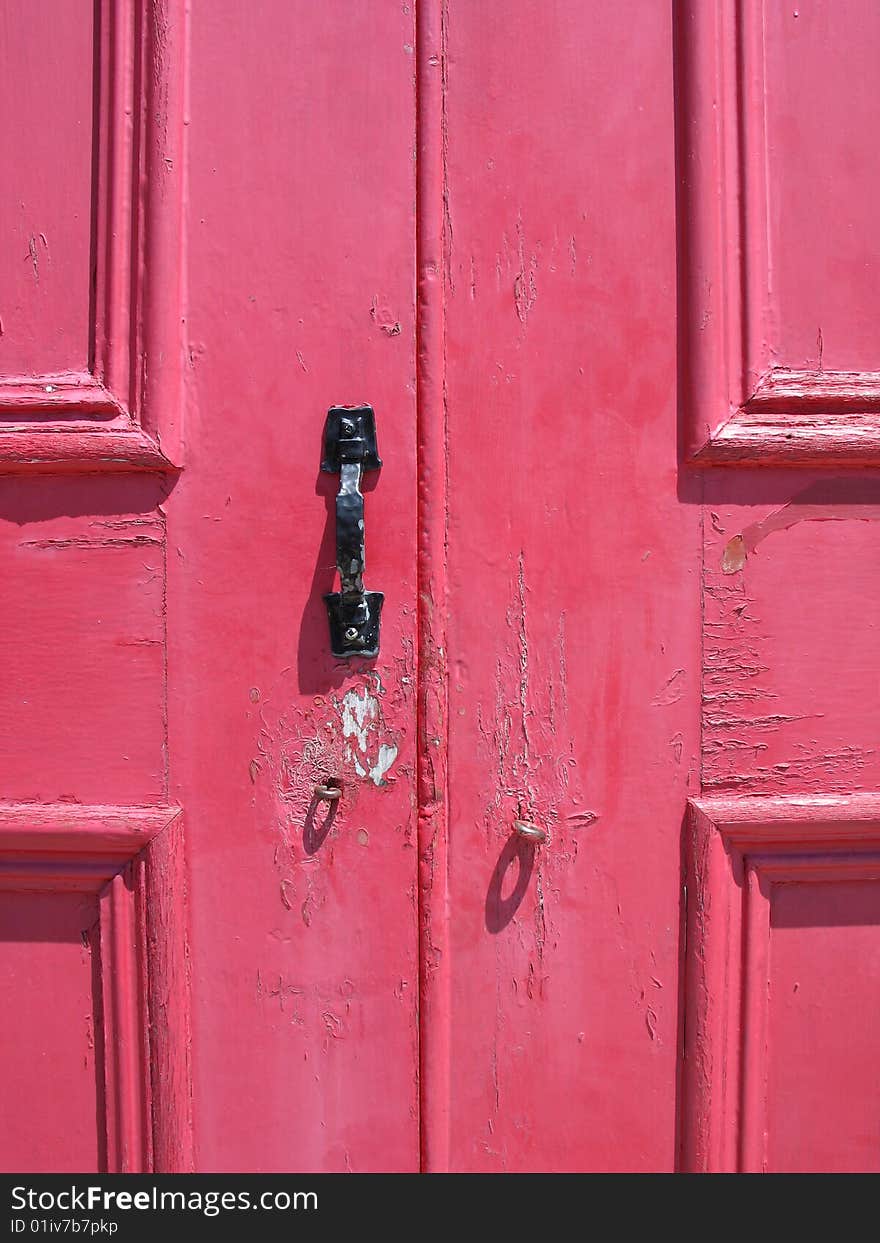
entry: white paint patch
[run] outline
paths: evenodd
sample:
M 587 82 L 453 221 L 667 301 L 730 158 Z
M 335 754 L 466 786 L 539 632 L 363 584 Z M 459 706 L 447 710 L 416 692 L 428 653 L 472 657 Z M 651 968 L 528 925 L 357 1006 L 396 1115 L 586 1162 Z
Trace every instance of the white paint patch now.
M 377 761 L 370 771 L 370 777 L 377 786 L 384 783 L 385 774 L 390 770 L 398 755 L 398 747 L 393 744 L 380 744 Z
M 348 755 L 360 777 L 370 779 L 378 788 L 386 783 L 386 776 L 397 758 L 399 750 L 395 743 L 380 740 L 385 731 L 380 702 L 365 686 L 347 691 L 337 706 L 340 712 L 343 736 L 346 740 Z
M 358 690 L 352 689 L 345 693 L 341 702 L 341 708 L 343 735 L 347 740 L 355 740 L 360 752 L 366 752 L 371 729 L 375 729 L 376 724 L 380 718 L 380 710 L 378 700 L 368 692 L 365 687 Z

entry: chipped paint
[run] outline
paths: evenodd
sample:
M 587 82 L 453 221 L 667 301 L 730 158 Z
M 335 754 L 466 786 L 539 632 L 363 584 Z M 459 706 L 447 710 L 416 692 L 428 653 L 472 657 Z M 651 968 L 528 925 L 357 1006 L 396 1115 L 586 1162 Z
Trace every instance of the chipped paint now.
M 787 530 L 801 522 L 858 520 L 865 521 L 880 521 L 880 481 L 872 480 L 854 482 L 843 477 L 812 484 L 798 493 L 785 505 L 776 509 L 759 522 L 752 524 L 730 539 L 725 546 L 721 562 L 722 572 L 730 577 L 743 569 L 749 556 L 755 553 L 760 543 L 773 533 Z
M 666 680 L 661 689 L 652 701 L 652 706 L 670 706 L 678 702 L 683 695 L 685 682 L 685 670 L 680 668 L 674 671 Z
M 411 698 L 413 646 L 408 640 L 381 678 L 374 669 L 353 673 L 344 692 L 311 695 L 306 703 L 297 702 L 294 689 L 297 675 L 293 668 L 285 668 L 269 685 L 250 685 L 243 693 L 244 710 L 255 726 L 253 750 L 245 762 L 243 775 L 258 813 L 257 832 L 269 843 L 280 905 L 309 928 L 317 922 L 332 893 L 334 860 L 337 850 L 354 841 L 361 847 L 370 844 L 370 822 L 351 823 L 364 790 L 390 791 L 395 783 L 392 773 L 400 758 L 404 733 L 387 725 L 386 715 L 396 721 Z M 335 802 L 322 801 L 315 788 L 329 782 L 343 788 L 343 798 Z M 396 827 L 406 842 L 412 838 L 414 825 L 404 817 Z M 409 771 L 406 765 L 399 766 L 402 777 Z
M 340 701 L 335 701 L 342 725 L 342 732 L 347 744 L 347 755 L 359 777 L 369 779 L 377 788 L 387 784 L 387 775 L 398 757 L 399 749 L 396 741 L 385 740 L 382 736 L 386 733 L 380 700 L 365 687 L 348 690 Z
M 344 737 L 355 741 L 359 750 L 365 752 L 368 745 L 370 732 L 379 716 L 379 700 L 363 688 L 359 690 L 349 690 L 339 704 Z

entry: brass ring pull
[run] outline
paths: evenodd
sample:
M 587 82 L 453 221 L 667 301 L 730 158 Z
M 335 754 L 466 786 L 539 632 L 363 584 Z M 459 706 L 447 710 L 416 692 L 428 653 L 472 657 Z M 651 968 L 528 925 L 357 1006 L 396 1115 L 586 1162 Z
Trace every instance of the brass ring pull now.
M 534 823 L 522 820 L 514 820 L 514 829 L 520 836 L 535 845 L 545 844 L 548 840 L 548 834 L 544 829 Z
M 315 797 L 324 801 L 332 802 L 340 799 L 342 795 L 342 789 L 324 784 L 320 784 L 315 787 L 314 792 Z

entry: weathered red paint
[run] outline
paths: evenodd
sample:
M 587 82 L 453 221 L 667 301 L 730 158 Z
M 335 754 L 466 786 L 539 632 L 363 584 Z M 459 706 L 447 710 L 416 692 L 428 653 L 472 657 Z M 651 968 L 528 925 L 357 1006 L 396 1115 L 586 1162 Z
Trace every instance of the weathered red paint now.
M 750 0 L 510 3 L 236 0 L 0 3 L 6 49 L 0 157 L 16 183 L 0 208 L 0 562 L 8 588 L 0 629 L 0 859 L 4 1090 L 0 1165 L 45 1170 L 799 1170 L 876 1168 L 877 928 L 880 924 L 880 749 L 870 681 L 880 662 L 876 626 L 879 409 L 872 127 L 880 87 L 850 59 L 877 56 L 878 14 L 866 0 L 800 0 L 796 10 Z M 379 659 L 345 664 L 330 657 L 323 593 L 334 588 L 334 479 L 318 472 L 326 408 L 364 400 L 375 406 L 383 470 L 366 480 L 368 584 L 386 594 Z M 517 819 L 547 831 L 538 848 L 515 832 Z M 331 777 L 344 787 L 338 805 L 314 796 Z

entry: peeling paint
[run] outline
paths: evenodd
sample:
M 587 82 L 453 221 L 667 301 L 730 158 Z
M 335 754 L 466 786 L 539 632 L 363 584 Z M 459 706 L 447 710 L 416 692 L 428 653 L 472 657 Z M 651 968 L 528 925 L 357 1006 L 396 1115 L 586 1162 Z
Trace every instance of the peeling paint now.
M 879 516 L 880 488 L 873 482 L 835 480 L 805 487 L 795 499 L 727 541 L 719 564 L 716 544 L 705 564 L 703 592 L 704 611 L 702 752 L 704 789 L 716 792 L 774 792 L 822 790 L 827 793 L 851 793 L 861 788 L 861 777 L 875 753 L 869 746 L 845 745 L 827 718 L 832 702 L 799 701 L 800 711 L 779 711 L 779 685 L 773 664 L 777 646 L 773 632 L 767 634 L 760 604 L 747 591 L 747 575 L 738 572 L 763 539 L 803 521 L 857 519 L 872 520 Z M 800 724 L 809 721 L 818 723 L 809 733 Z M 723 524 L 712 522 L 715 533 Z
M 724 549 L 721 564 L 724 575 L 734 575 L 743 569 L 749 556 L 755 553 L 760 543 L 773 533 L 787 530 L 799 523 L 809 521 L 843 521 L 847 520 L 880 521 L 880 481 L 871 480 L 855 482 L 842 477 L 812 484 L 795 495 L 790 502 L 774 511 L 762 520 L 749 526 L 729 540 Z
M 675 704 L 681 699 L 684 692 L 685 669 L 678 668 L 670 675 L 657 695 L 652 701 L 652 706 L 669 706 Z
M 390 337 L 395 337 L 401 334 L 401 324 L 389 307 L 385 303 L 380 301 L 379 295 L 374 295 L 370 309 L 370 317 L 381 332 Z
M 365 687 L 348 690 L 340 701 L 335 701 L 342 725 L 342 733 L 347 742 L 347 752 L 359 777 L 371 780 L 375 786 L 380 787 L 387 784 L 387 775 L 398 757 L 399 749 L 396 741 L 383 740 L 385 729 L 380 700 Z
M 519 268 L 514 280 L 514 301 L 517 317 L 523 325 L 527 324 L 529 315 L 538 297 L 536 277 L 538 265 L 537 254 L 533 251 L 527 255 L 521 216 L 517 221 L 517 248 Z
M 489 702 L 477 700 L 475 711 L 481 751 L 485 759 L 487 787 L 483 810 L 487 865 L 492 869 L 487 888 L 485 926 L 492 935 L 502 933 L 516 918 L 515 933 L 525 951 L 540 963 L 559 943 L 557 912 L 563 872 L 577 859 L 579 845 L 586 843 L 583 833 L 600 815 L 586 802 L 574 750 L 574 735 L 569 716 L 566 682 L 565 615 L 561 613 L 556 627 L 559 644 L 533 646 L 531 637 L 529 572 L 523 550 L 510 557 L 509 601 L 494 663 L 494 694 Z M 553 841 L 553 852 L 523 851 L 512 836 L 513 819 L 533 819 L 549 832 Z M 533 989 L 536 1001 L 543 997 L 543 986 Z
M 243 774 L 255 812 L 255 832 L 269 844 L 279 906 L 299 918 L 307 929 L 315 925 L 333 893 L 335 854 L 352 843 L 366 847 L 372 826 L 352 819 L 365 789 L 391 790 L 402 746 L 401 734 L 387 725 L 386 714 L 397 722 L 412 694 L 412 640 L 402 643 L 403 654 L 394 659 L 381 678 L 374 669 L 351 674 L 344 692 L 311 695 L 306 703 L 296 693 L 297 672 L 288 666 L 270 684 L 245 685 L 242 708 L 255 727 L 252 753 L 244 759 Z M 339 802 L 321 801 L 315 788 L 329 781 L 340 786 L 345 794 Z M 404 814 L 395 828 L 407 842 L 413 833 L 413 821 Z

